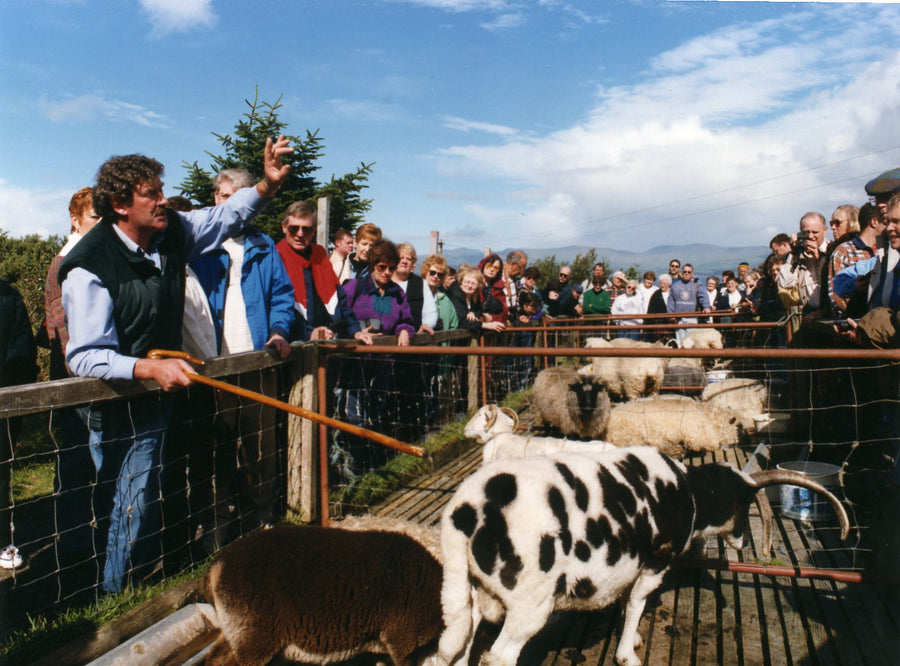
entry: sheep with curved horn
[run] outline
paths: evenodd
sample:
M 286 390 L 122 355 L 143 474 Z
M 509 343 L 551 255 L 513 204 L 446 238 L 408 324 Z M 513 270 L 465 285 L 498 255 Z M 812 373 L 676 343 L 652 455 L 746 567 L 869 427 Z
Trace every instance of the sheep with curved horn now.
M 624 625 L 615 656 L 619 665 L 636 666 L 642 663 L 634 651 L 642 642 L 637 629 L 647 596 L 658 587 L 674 559 L 688 550 L 693 539 L 714 535 L 722 536 L 731 547 L 742 548 L 751 500 L 762 489 L 777 482 L 800 486 L 826 495 L 840 522 L 842 540 L 849 535 L 849 519 L 839 500 L 822 485 L 799 473 L 779 470 L 745 474 L 726 464 L 714 463 L 689 468 L 651 447 L 633 447 L 590 453 L 567 453 L 496 461 L 481 468 L 462 483 L 443 513 L 441 542 L 444 560 L 442 603 L 445 628 L 434 663 L 467 664 L 478 621 L 483 617 L 504 621 L 499 636 L 484 659 L 487 664 L 515 666 L 523 647 L 545 624 L 554 610 L 598 610 L 627 594 Z

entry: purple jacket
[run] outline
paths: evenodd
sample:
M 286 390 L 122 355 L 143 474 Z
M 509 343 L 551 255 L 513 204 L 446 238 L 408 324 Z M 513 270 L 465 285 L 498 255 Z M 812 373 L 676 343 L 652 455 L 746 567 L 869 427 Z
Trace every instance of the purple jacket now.
M 371 276 L 364 277 L 362 283 L 357 286 L 358 280 L 354 279 L 347 282 L 344 286 L 347 301 L 363 328 L 370 324 L 371 319 L 381 320 L 381 333 L 388 335 L 396 335 L 405 329 L 411 337 L 416 331 L 412 316 L 406 296 L 402 289 L 394 282 L 389 282 L 386 287 L 384 296 L 380 296 Z

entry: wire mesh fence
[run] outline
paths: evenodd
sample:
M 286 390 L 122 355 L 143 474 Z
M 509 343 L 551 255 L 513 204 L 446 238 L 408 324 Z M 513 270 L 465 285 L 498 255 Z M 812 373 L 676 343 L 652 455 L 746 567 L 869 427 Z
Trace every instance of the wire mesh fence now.
M 883 529 L 896 534 L 896 522 L 885 527 L 890 475 L 895 474 L 900 428 L 900 369 L 896 352 L 861 352 L 833 346 L 815 349 L 781 348 L 780 329 L 770 326 L 697 325 L 697 330 L 721 329 L 724 348 L 674 348 L 666 345 L 678 327 L 670 323 L 643 327 L 638 334 L 660 346 L 585 348 L 587 338 L 612 338 L 631 329 L 563 322 L 476 340 L 462 333 L 418 337 L 416 348 L 345 345 L 306 345 L 283 364 L 260 352 L 211 363 L 204 373 L 406 442 L 420 442 L 432 458 L 418 461 L 355 435 L 331 429 L 320 444 L 317 428 L 277 409 L 200 384 L 170 397 L 147 391 L 146 387 L 112 388 L 91 380 L 72 380 L 4 390 L 0 419 L 16 451 L 0 451 L 0 463 L 9 469 L 13 486 L 8 518 L 14 529 L 10 537 L 26 559 L 23 568 L 2 574 L 2 633 L 25 622 L 26 616 L 101 598 L 111 559 L 117 558 L 125 585 L 167 578 L 197 565 L 233 539 L 293 512 L 306 519 L 317 518 L 316 497 L 325 497 L 327 518 L 366 510 L 404 482 L 477 445 L 463 436 L 462 425 L 480 404 L 507 400 L 517 408 L 521 432 L 535 435 L 556 434 L 537 416 L 531 388 L 538 373 L 550 366 L 583 367 L 599 358 L 621 358 L 629 368 L 640 358 L 660 358 L 664 374 L 631 422 L 647 440 L 657 401 L 689 401 L 712 414 L 718 407 L 703 398 L 718 385 L 752 386 L 725 405 L 735 416 L 734 435 L 702 450 L 686 450 L 688 464 L 724 460 L 739 467 L 765 469 L 792 462 L 822 477 L 844 500 L 854 527 L 849 542 L 840 542 L 833 516 L 805 513 L 817 510 L 777 488 L 768 492 L 777 517 L 773 552 L 766 554 L 757 546 L 742 561 L 866 573 L 876 564 Z M 161 444 L 142 461 L 128 461 L 132 441 L 143 436 Z M 124 552 L 110 553 L 111 516 L 118 514 Z M 696 557 L 722 558 L 721 544 L 711 542 Z M 683 429 L 687 408 L 666 417 Z M 612 411 L 631 401 L 617 396 Z M 129 492 L 142 496 L 141 509 Z M 674 424 L 665 435 L 677 438 Z M 134 463 L 132 474 L 118 473 Z

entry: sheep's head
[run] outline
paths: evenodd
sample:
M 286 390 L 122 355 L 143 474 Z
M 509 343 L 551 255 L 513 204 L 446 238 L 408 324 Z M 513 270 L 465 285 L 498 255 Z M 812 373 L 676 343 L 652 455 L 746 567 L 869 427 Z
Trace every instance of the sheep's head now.
M 573 421 L 578 427 L 579 435 L 585 438 L 591 438 L 602 437 L 605 433 L 611 406 L 609 397 L 602 384 L 596 381 L 588 375 L 580 375 L 577 380 L 569 384 L 566 396 L 566 408 Z
M 832 507 L 841 525 L 841 539 L 847 539 L 850 524 L 846 511 L 837 497 L 820 484 L 800 473 L 784 470 L 771 470 L 747 475 L 726 464 L 716 463 L 688 468 L 688 480 L 695 499 L 696 511 L 694 528 L 696 537 L 713 534 L 722 536 L 729 545 L 740 550 L 743 545 L 743 537 L 747 524 L 750 504 L 760 490 L 770 485 L 786 483 L 807 488 L 824 495 Z
M 514 410 L 494 404 L 488 404 L 480 408 L 465 426 L 464 435 L 483 444 L 494 435 L 506 432 L 513 432 L 518 425 L 518 415 Z

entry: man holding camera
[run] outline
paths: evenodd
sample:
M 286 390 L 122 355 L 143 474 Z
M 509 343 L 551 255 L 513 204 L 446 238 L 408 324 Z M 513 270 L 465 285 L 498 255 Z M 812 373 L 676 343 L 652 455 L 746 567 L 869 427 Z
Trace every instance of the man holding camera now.
M 778 277 L 778 288 L 789 290 L 796 288 L 805 321 L 815 318 L 821 302 L 820 284 L 823 266 L 826 260 L 825 253 L 827 246 L 826 238 L 827 226 L 824 216 L 817 212 L 808 212 L 800 219 L 800 231 L 793 246 L 791 255 L 780 270 Z

